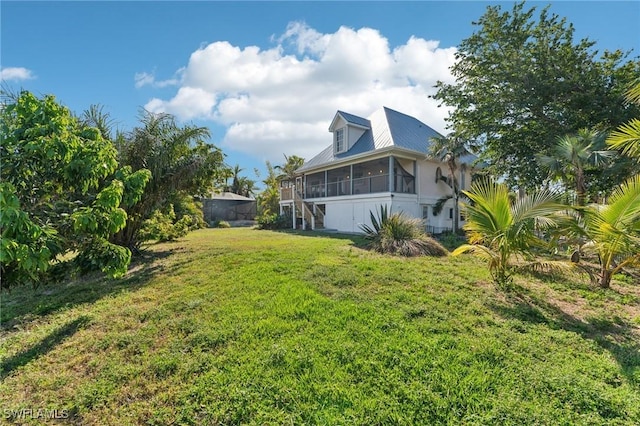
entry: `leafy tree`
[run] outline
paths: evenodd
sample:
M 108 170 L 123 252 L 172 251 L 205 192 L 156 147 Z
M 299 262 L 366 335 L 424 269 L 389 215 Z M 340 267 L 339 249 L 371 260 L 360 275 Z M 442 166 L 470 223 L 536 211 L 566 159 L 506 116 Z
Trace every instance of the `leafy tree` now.
M 614 157 L 615 151 L 607 150 L 604 142 L 606 134 L 588 129 L 580 129 L 576 135 L 569 135 L 558 138 L 557 143 L 552 149 L 551 156 L 541 155 L 537 156 L 538 163 L 549 171 L 549 176 L 554 179 L 559 179 L 566 183 L 566 187 L 573 186 L 576 192 L 578 206 L 583 206 L 588 191 L 587 170 L 591 167 L 597 168 L 598 172 L 602 172 L 602 167 Z
M 115 149 L 99 130 L 81 123 L 67 108 L 58 104 L 52 95 L 39 98 L 25 91 L 17 95 L 7 95 L 0 111 L 0 169 L 2 194 L 0 198 L 2 237 L 0 257 L 3 288 L 27 282 L 36 283 L 44 279 L 53 259 L 68 253 L 77 253 L 74 262 L 84 269 L 99 269 L 112 276 L 122 275 L 128 266 L 131 254 L 128 249 L 110 243 L 108 239 L 125 225 L 127 218 L 124 208 L 129 208 L 138 201 L 149 178 L 149 171 L 142 169 L 134 173 L 127 167 L 118 169 Z
M 451 196 L 438 200 L 438 205 L 441 208 L 448 199 L 454 199 L 454 207 L 453 232 L 457 233 L 459 229 L 459 208 L 460 186 L 457 176 L 458 172 L 458 161 L 461 157 L 471 154 L 467 148 L 464 140 L 454 137 L 433 137 L 430 142 L 430 156 L 446 163 L 449 170 L 450 179 L 443 176 L 441 179 L 450 186 L 452 191 Z
M 223 166 L 223 155 L 219 148 L 205 142 L 209 135 L 209 129 L 190 125 L 179 126 L 173 116 L 168 114 L 155 114 L 145 111 L 141 117 L 141 126 L 135 128 L 129 134 L 124 136 L 119 146 L 121 160 L 135 170 L 146 168 L 151 171 L 152 177 L 139 203 L 128 209 L 129 216 L 126 227 L 114 236 L 113 241 L 121 245 L 135 249 L 139 248 L 144 239 L 140 232 L 145 222 L 158 210 L 168 213 L 170 205 L 174 203 L 176 197 L 204 195 L 210 191 L 212 182 L 218 179 Z M 182 219 L 176 216 L 175 220 Z
M 636 117 L 631 119 L 630 121 L 621 125 L 615 130 L 611 134 L 607 140 L 607 144 L 613 149 L 618 149 L 628 156 L 633 157 L 640 163 L 640 119 Z M 626 98 L 629 103 L 634 103 L 640 106 L 640 82 L 636 81 L 633 87 L 627 93 Z
M 609 199 L 607 205 L 603 206 L 595 205 L 589 206 L 583 210 L 584 219 L 580 226 L 582 232 L 589 242 L 583 248 L 587 253 L 591 252 L 597 255 L 600 266 L 599 286 L 603 288 L 608 288 L 613 275 L 619 272 L 625 267 L 640 266 L 640 174 L 628 180 L 617 188 Z
M 481 181 L 474 184 L 471 190 L 462 192 L 469 198 L 470 203 L 464 205 L 467 221 L 463 228 L 466 232 L 470 244 L 462 245 L 452 252 L 454 256 L 467 252 L 486 260 L 493 279 L 499 286 L 508 287 L 516 268 L 533 268 L 541 266 L 552 267 L 562 267 L 563 263 L 547 262 L 542 263 L 533 259 L 532 252 L 538 249 L 547 249 L 548 243 L 538 236 L 538 232 L 558 225 L 553 215 L 565 207 L 558 202 L 558 194 L 545 190 L 512 201 L 506 185 Z
M 628 55 L 620 51 L 603 53 L 598 59 L 592 40 L 584 39 L 574 43 L 574 27 L 545 8 L 534 18 L 535 7 L 525 11 L 524 3 L 516 3 L 510 12 L 503 12 L 500 6 L 490 6 L 482 17 L 474 23 L 479 29 L 462 42 L 456 55 L 457 60 L 450 70 L 457 81 L 453 84 L 439 82 L 434 98 L 446 105 L 456 107 L 447 119 L 455 137 L 465 140 L 479 141 L 483 149 L 478 153 L 495 176 L 506 176 L 508 184 L 526 188 L 536 187 L 545 181 L 545 172 L 532 159 L 538 153 L 549 155 L 559 135 L 576 133 L 579 129 L 597 127 L 604 129 L 616 126 L 637 113 L 637 108 L 624 103 L 624 92 L 640 71 L 640 60 L 625 61 Z

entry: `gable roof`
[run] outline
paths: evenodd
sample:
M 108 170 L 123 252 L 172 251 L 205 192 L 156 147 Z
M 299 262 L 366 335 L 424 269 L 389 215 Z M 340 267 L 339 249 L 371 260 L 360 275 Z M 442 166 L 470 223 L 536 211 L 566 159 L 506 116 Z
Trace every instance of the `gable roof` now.
M 354 125 L 361 128 L 368 129 L 372 126 L 369 120 L 358 116 L 341 111 L 337 111 L 337 112 L 329 127 L 329 132 L 334 132 L 336 124 L 339 118 L 341 118 L 350 125 Z
M 368 121 L 368 128 L 348 151 L 337 155 L 333 151 L 333 144 L 305 163 L 296 171 L 300 172 L 330 165 L 332 163 L 341 161 L 353 156 L 374 152 L 385 148 L 396 147 L 414 152 L 427 156 L 431 137 L 442 136 L 433 129 L 415 118 L 386 107 L 371 114 L 368 120 L 339 111 L 336 115 L 340 114 L 346 120 L 350 122 L 347 116 L 353 119 L 364 120 Z

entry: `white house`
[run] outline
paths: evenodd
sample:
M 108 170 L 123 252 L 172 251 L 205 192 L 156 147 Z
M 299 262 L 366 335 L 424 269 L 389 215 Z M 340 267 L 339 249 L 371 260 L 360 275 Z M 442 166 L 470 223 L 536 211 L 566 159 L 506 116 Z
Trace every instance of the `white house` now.
M 409 216 L 423 219 L 428 232 L 437 233 L 453 228 L 453 200 L 449 200 L 439 214 L 435 216 L 433 207 L 439 199 L 452 194 L 452 188 L 440 176 L 448 176 L 449 170 L 445 163 L 428 158 L 430 138 L 441 135 L 427 125 L 407 115 L 385 107 L 373 114 L 367 119 L 340 111 L 337 112 L 329 128 L 333 142 L 324 150 L 308 161 L 296 171 L 297 176 L 295 182 L 283 182 L 281 189 L 280 206 L 281 213 L 289 213 L 292 217 L 292 227 L 308 229 L 331 229 L 343 232 L 361 232 L 360 224 L 370 224 L 370 211 L 379 212 L 381 205 L 387 205 L 390 212 L 403 212 Z M 461 189 L 468 189 L 471 182 L 471 168 L 468 164 L 474 159 L 470 156 L 459 160 L 458 181 Z

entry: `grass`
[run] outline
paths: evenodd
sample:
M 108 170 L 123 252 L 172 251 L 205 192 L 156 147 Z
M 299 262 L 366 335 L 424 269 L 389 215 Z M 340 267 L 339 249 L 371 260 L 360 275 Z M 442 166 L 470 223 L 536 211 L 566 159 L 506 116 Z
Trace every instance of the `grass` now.
M 362 238 L 233 228 L 201 230 L 176 243 L 153 246 L 146 263 L 134 267 L 123 280 L 109 281 L 93 277 L 39 290 L 19 289 L 1 295 L 0 403 L 4 416 L 26 409 L 60 410 L 71 424 L 494 424 L 539 424 L 630 425 L 640 423 L 640 288 L 626 279 L 615 280 L 609 292 L 592 288 L 585 276 L 519 276 L 512 294 L 496 292 L 482 263 L 472 258 L 396 258 L 362 250 Z M 39 424 L 43 419 L 15 416 L 8 422 Z

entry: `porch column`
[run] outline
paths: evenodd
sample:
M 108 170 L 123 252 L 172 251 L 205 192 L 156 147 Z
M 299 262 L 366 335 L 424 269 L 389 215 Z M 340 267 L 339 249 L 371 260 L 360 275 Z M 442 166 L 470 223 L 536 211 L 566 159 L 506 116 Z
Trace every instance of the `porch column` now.
M 296 229 L 296 213 L 295 198 L 294 201 L 292 205 L 292 229 Z
M 327 197 L 328 195 L 328 172 L 329 171 L 325 170 L 324 175 L 324 196 Z
M 389 172 L 389 179 L 388 177 L 389 183 L 389 192 L 395 192 L 395 178 L 393 169 L 394 165 L 394 157 L 390 155 L 389 160 L 389 166 L 388 164 Z
M 418 190 L 418 180 L 417 171 L 418 169 L 416 160 L 414 160 L 413 163 L 413 167 L 414 187 L 414 193 L 416 194 L 420 194 L 420 192 Z
M 353 189 L 354 185 L 353 184 L 353 177 L 354 179 L 353 172 L 353 164 L 351 164 L 350 167 L 350 175 L 349 173 L 350 179 L 350 195 L 352 195 L 354 194 Z

